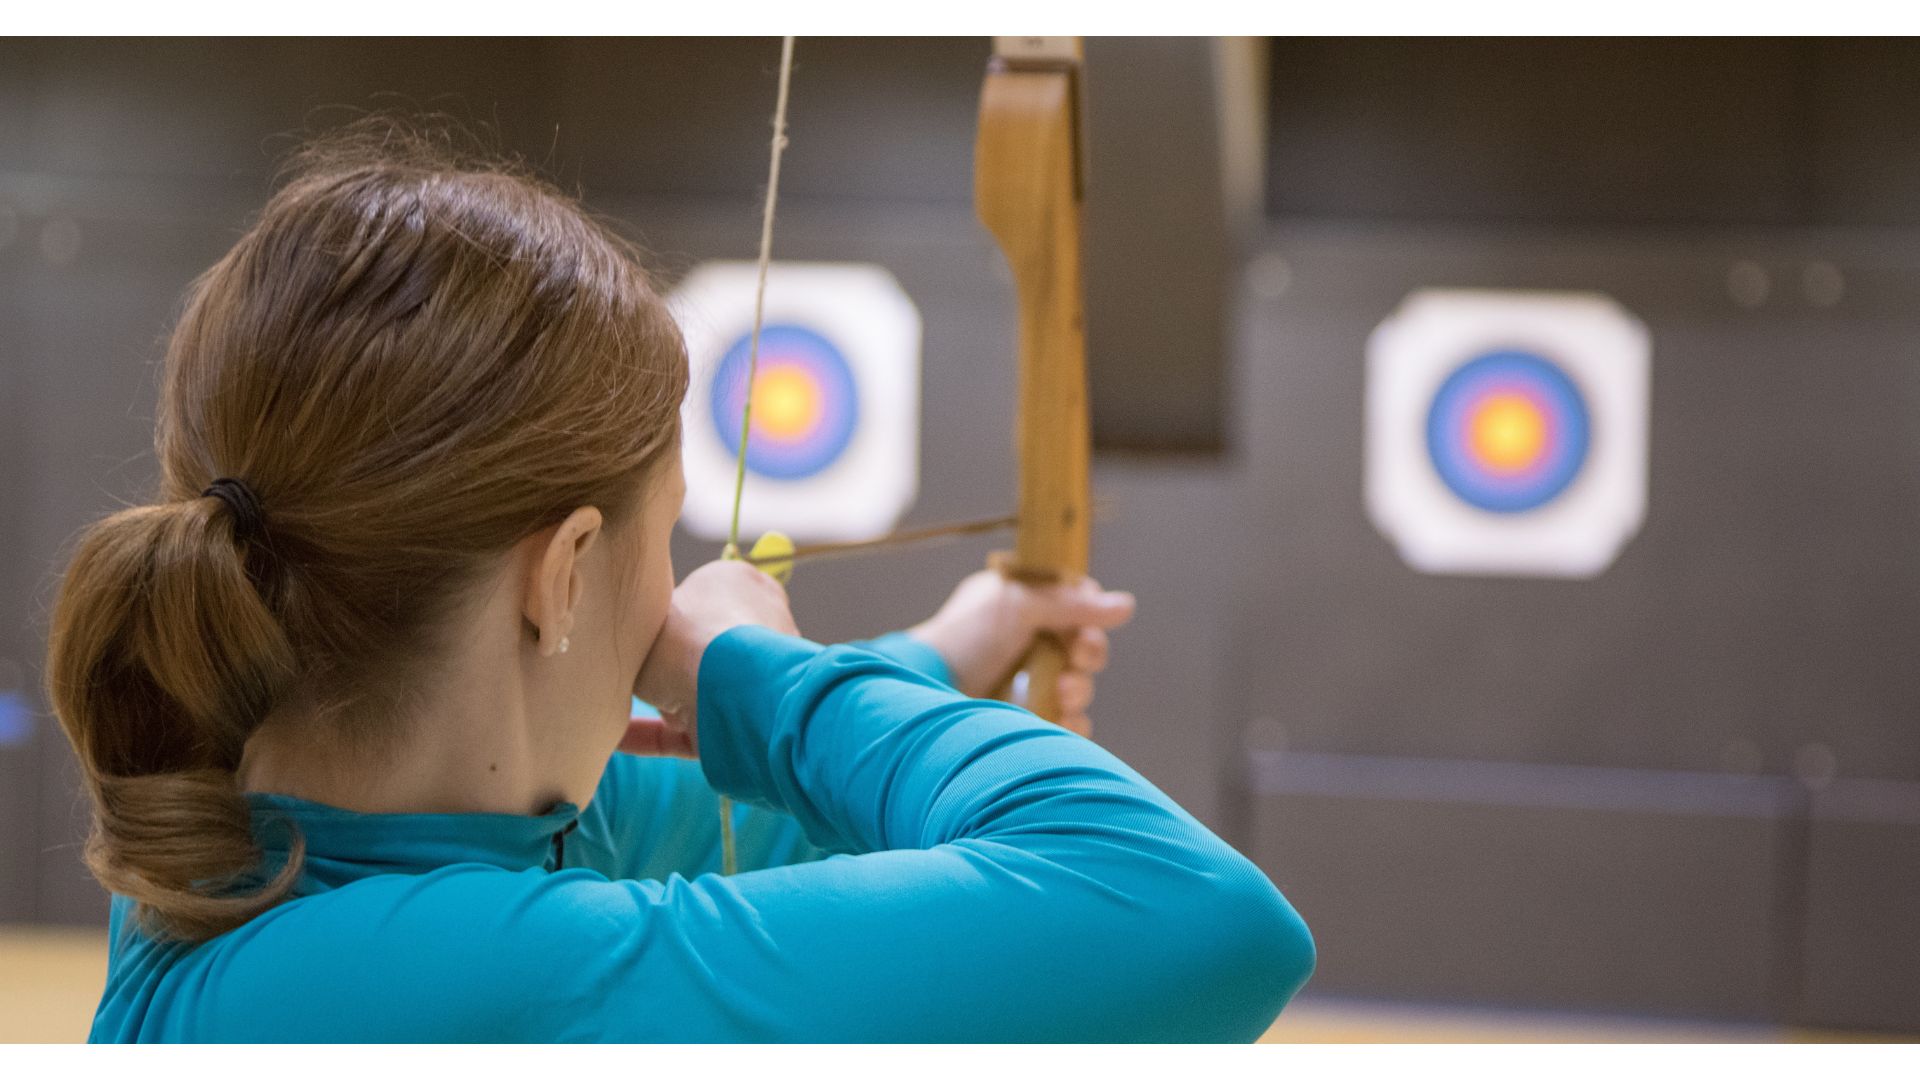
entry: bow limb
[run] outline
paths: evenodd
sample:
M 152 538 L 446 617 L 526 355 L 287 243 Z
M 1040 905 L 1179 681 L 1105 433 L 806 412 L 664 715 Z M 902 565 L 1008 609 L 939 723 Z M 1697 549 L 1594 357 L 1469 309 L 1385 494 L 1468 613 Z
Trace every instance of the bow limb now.
M 1074 580 L 1087 573 L 1090 536 L 1090 439 L 1082 283 L 1081 218 L 1083 177 L 1079 76 L 1081 53 L 1079 38 L 998 38 L 983 88 L 975 166 L 976 210 L 1002 249 L 1015 280 L 1019 306 L 1019 515 L 1015 551 L 1001 568 L 1017 579 L 1042 583 Z M 1067 662 L 1066 644 L 1051 634 L 1040 634 L 1018 668 L 1027 678 L 1027 706 L 1040 717 L 1057 722 L 1062 718 L 1056 683 Z

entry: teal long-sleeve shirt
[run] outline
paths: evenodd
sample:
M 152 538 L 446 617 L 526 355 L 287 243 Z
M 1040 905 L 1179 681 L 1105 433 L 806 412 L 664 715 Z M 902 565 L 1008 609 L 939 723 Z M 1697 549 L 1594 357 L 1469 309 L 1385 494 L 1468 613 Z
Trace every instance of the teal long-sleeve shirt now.
M 1262 873 L 1128 767 L 1094 744 L 1005 704 L 968 699 L 950 688 L 937 653 L 901 636 L 830 648 L 755 628 L 737 628 L 712 642 L 699 670 L 699 763 L 615 756 L 588 807 L 559 806 L 541 817 L 483 814 L 365 815 L 277 795 L 249 795 L 268 870 L 285 859 L 291 823 L 306 839 L 306 865 L 294 897 L 237 929 L 198 945 L 150 940 L 134 926 L 126 900 L 115 898 L 107 987 L 91 1034 L 96 1041 L 1189 1041 L 1255 1039 L 1311 973 L 1314 947 L 1302 921 Z M 743 874 L 719 876 L 714 790 L 738 799 Z

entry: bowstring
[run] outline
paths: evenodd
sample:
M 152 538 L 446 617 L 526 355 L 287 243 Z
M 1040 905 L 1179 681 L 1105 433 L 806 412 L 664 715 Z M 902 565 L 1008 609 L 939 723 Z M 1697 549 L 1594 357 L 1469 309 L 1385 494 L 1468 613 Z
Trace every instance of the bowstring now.
M 768 178 L 758 253 L 753 325 L 750 336 L 747 374 L 743 392 L 742 418 L 736 460 L 736 471 L 728 537 L 722 558 L 739 559 L 740 516 L 745 484 L 751 428 L 753 393 L 757 377 L 757 365 L 764 320 L 764 304 L 769 271 L 782 156 L 787 144 L 786 121 L 795 39 L 794 35 L 783 36 Z M 730 876 L 738 871 L 732 800 L 721 794 L 719 804 L 722 874 Z
M 783 152 L 787 144 L 786 119 L 795 38 L 790 35 L 783 38 L 769 170 L 759 246 L 753 325 L 750 337 L 747 376 L 743 396 L 742 421 L 736 461 L 736 473 L 727 547 L 730 557 L 738 557 L 740 521 L 751 429 L 753 390 L 757 374 L 757 363 L 764 321 L 764 302 L 771 260 L 772 241 Z

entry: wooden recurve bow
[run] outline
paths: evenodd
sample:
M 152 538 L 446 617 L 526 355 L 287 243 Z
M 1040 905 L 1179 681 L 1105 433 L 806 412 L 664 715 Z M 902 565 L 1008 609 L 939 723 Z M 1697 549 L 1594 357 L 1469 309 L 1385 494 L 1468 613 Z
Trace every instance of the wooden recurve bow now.
M 1020 580 L 1041 583 L 1076 580 L 1088 570 L 1090 531 L 1090 440 L 1081 257 L 1084 168 L 1081 110 L 1081 44 L 1079 38 L 997 38 L 982 93 L 975 165 L 976 209 L 1005 255 L 1015 280 L 1019 310 L 1018 522 L 1015 550 L 997 561 L 1003 571 Z M 1067 662 L 1064 642 L 1042 633 L 1016 670 L 1026 676 L 1028 709 L 1055 723 L 1062 719 L 1055 681 Z

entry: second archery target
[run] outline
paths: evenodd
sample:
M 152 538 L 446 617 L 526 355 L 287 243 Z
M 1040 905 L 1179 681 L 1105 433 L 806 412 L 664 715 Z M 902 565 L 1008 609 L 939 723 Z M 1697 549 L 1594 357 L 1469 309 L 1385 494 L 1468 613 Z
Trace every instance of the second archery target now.
M 918 490 L 921 325 L 918 311 L 893 277 L 882 268 L 863 264 L 776 263 L 769 270 L 757 373 L 749 388 L 748 373 L 757 267 L 748 262 L 711 262 L 696 268 L 669 299 L 688 346 L 693 381 L 683 413 L 683 453 L 688 489 L 682 520 L 690 532 L 709 540 L 725 539 L 731 514 L 743 405 L 749 393 L 753 403 L 741 524 L 744 536 L 776 528 L 800 540 L 863 540 L 885 534 L 909 508 Z
M 1589 420 L 1584 396 L 1567 372 L 1552 361 L 1529 352 L 1501 350 L 1474 357 L 1450 373 L 1435 394 L 1426 422 L 1427 452 L 1440 478 L 1461 500 L 1489 512 L 1508 514 L 1531 511 L 1556 499 L 1578 476 L 1589 455 Z
M 1370 515 L 1413 568 L 1431 573 L 1587 577 L 1603 571 L 1644 520 L 1646 501 L 1649 339 L 1643 324 L 1607 297 L 1582 293 L 1426 290 L 1412 294 L 1373 334 L 1367 350 L 1366 502 Z

